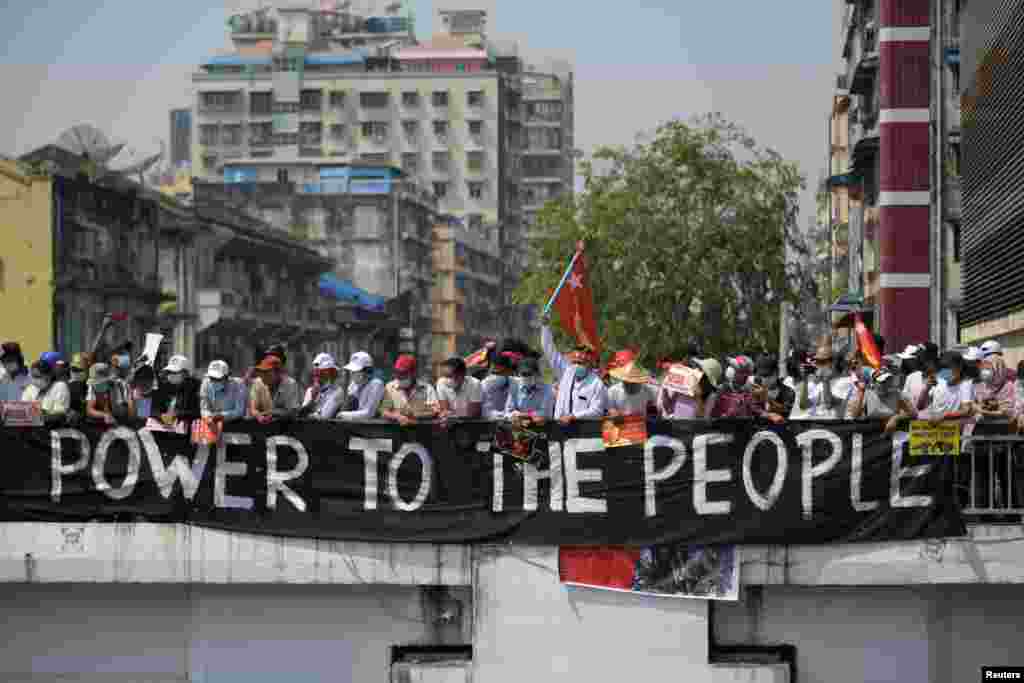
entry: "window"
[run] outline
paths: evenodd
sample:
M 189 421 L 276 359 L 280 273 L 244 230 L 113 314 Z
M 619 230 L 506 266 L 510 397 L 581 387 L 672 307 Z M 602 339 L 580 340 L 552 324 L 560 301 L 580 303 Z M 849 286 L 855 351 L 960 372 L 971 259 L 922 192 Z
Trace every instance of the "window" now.
M 299 133 L 275 133 L 273 137 L 274 145 L 279 146 L 297 145 L 299 141 Z
M 434 107 L 448 107 L 448 91 L 435 91 L 432 95 L 432 103 Z
M 303 90 L 300 94 L 300 107 L 301 111 L 316 112 L 322 111 L 322 91 L 318 90 Z
M 435 137 L 442 141 L 446 141 L 449 129 L 449 125 L 447 121 L 433 121 L 433 129 Z
M 387 153 L 368 153 L 366 154 L 362 154 L 360 158 L 363 162 L 374 164 L 386 164 L 390 163 L 390 155 Z
M 403 133 L 406 139 L 410 142 L 416 141 L 419 127 L 419 122 L 414 120 L 404 120 L 402 124 Z
M 212 112 L 229 112 L 234 111 L 241 104 L 241 93 L 235 92 L 207 92 L 200 95 L 201 108 L 205 111 Z
M 483 106 L 484 100 L 484 95 L 483 91 L 471 91 L 467 93 L 467 105 L 472 108 L 479 108 Z
M 562 141 L 561 134 L 561 130 L 556 128 L 534 128 L 527 131 L 527 136 L 526 144 L 528 148 L 543 150 L 557 150 L 561 148 Z
M 450 155 L 446 152 L 433 152 L 433 162 L 432 167 L 435 172 L 446 173 L 448 172 L 450 164 Z
M 215 125 L 200 125 L 200 144 L 206 146 L 212 146 L 218 144 L 219 132 L 219 127 Z
M 471 199 L 479 200 L 483 198 L 483 192 L 484 182 L 471 181 L 467 183 L 468 192 Z
M 295 114 L 299 113 L 299 102 L 282 102 L 274 101 L 273 106 L 273 113 L 278 114 Z
M 255 92 L 250 94 L 250 111 L 251 115 L 259 115 L 266 116 L 271 114 L 273 110 L 272 94 L 268 92 Z
M 447 193 L 448 183 L 444 182 L 433 182 L 433 191 L 436 198 L 441 199 L 446 197 Z
M 223 145 L 230 146 L 238 146 L 242 144 L 242 129 L 241 125 L 226 125 L 221 130 L 221 140 Z
M 961 259 L 960 255 L 961 251 L 961 226 L 959 221 L 955 221 L 950 224 L 953 235 L 953 258 L 954 262 L 959 263 Z
M 287 184 L 289 181 L 288 171 L 285 169 L 277 169 L 277 182 L 281 184 Z
M 402 156 L 402 167 L 405 172 L 410 173 L 416 173 L 419 169 L 419 156 L 415 153 L 404 153 Z
M 404 107 L 414 108 L 420 106 L 420 96 L 418 92 L 402 92 L 402 103 Z
M 483 216 L 479 214 L 472 214 L 467 217 L 467 224 L 468 228 L 477 232 L 483 232 L 484 228 L 483 220 Z
M 960 143 L 956 142 L 949 145 L 949 170 L 952 175 L 959 177 L 961 174 L 961 166 Z
M 341 124 L 334 124 L 330 126 L 330 138 L 332 142 L 337 143 L 346 142 L 347 135 L 346 126 Z
M 370 139 L 379 144 L 385 143 L 388 133 L 388 124 L 385 122 L 364 122 L 361 124 L 362 134 L 364 138 Z
M 483 130 L 483 121 L 469 121 L 468 126 L 469 134 L 474 137 L 478 137 L 482 136 Z
M 300 124 L 300 136 L 301 144 L 309 146 L 320 146 L 322 143 L 322 123 L 317 123 L 309 122 Z
M 249 128 L 250 133 L 249 140 L 249 145 L 268 145 L 272 143 L 273 134 L 272 123 L 250 123 Z
M 484 160 L 483 152 L 467 152 L 467 170 L 474 172 L 480 172 L 483 170 Z
M 331 92 L 329 100 L 331 110 L 332 109 L 340 109 L 344 108 L 345 104 L 345 92 Z
M 959 95 L 961 89 L 960 82 L 960 64 L 950 64 L 951 79 L 952 83 L 951 89 L 955 96 Z
M 370 92 L 368 93 L 360 93 L 360 106 L 363 108 L 385 108 L 388 106 L 389 94 L 385 92 L 379 93 Z

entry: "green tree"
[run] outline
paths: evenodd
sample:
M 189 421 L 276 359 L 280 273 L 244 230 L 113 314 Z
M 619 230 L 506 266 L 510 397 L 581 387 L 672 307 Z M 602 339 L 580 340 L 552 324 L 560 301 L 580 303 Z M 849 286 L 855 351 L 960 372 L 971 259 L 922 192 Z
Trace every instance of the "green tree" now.
M 580 165 L 585 182 L 583 193 L 553 200 L 542 209 L 530 237 L 530 266 L 514 296 L 518 303 L 544 305 L 559 280 L 578 240 L 584 240 L 600 335 L 607 350 L 638 346 L 647 364 L 696 340 L 708 354 L 778 348 L 781 302 L 797 298 L 797 268 L 786 260 L 786 244 L 797 236 L 798 193 L 805 185 L 796 165 L 782 159 L 776 152 L 759 147 L 745 131 L 714 113 L 687 124 L 676 119 L 660 126 L 652 137 L 629 148 L 602 147 Z

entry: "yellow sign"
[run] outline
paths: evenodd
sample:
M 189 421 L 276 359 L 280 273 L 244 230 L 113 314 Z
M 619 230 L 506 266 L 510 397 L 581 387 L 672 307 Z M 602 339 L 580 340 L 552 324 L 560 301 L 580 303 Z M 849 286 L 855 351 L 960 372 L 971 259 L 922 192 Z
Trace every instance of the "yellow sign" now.
M 910 435 L 910 456 L 935 455 L 957 455 L 960 451 L 960 423 L 956 421 L 947 421 L 934 425 L 926 421 L 912 421 Z

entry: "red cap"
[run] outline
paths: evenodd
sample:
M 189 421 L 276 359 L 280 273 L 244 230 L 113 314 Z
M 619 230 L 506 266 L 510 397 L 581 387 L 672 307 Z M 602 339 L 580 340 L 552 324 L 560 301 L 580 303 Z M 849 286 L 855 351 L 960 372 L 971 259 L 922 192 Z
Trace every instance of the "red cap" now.
M 411 355 L 400 355 L 396 361 L 394 368 L 395 371 L 401 373 L 409 373 L 415 371 L 417 366 L 416 358 Z
M 254 368 L 257 370 L 269 370 L 278 369 L 282 367 L 281 359 L 276 356 L 265 356 L 261 363 Z

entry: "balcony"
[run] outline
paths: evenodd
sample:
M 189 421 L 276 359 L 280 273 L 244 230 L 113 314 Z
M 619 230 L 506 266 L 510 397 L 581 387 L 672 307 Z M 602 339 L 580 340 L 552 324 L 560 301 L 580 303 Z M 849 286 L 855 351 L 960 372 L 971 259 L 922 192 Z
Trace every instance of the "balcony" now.
M 856 27 L 850 42 L 850 54 L 847 64 L 845 79 L 851 95 L 863 94 L 871 89 L 877 73 L 879 57 L 878 52 L 878 32 L 871 21 L 868 26 L 863 28 Z
M 877 105 L 871 109 L 866 110 L 859 107 L 850 109 L 850 127 L 849 142 L 852 166 L 857 167 L 865 160 L 876 154 L 879 146 L 879 110 Z

